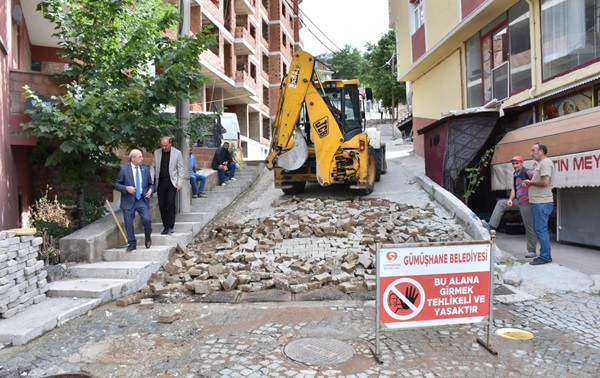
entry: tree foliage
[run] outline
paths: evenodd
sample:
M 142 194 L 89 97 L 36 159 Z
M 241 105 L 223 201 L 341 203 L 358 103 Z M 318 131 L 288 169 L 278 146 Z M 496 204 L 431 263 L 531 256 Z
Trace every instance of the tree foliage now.
M 400 103 L 406 103 L 406 98 L 405 83 L 398 82 L 396 71 L 396 39 L 394 30 L 390 30 L 375 44 L 367 43 L 367 50 L 364 56 L 364 68 L 361 77 L 362 84 L 367 87 L 371 87 L 375 98 L 381 99 L 384 107 L 396 106 Z
M 362 72 L 361 71 L 364 64 L 364 60 L 359 50 L 349 45 L 345 45 L 343 49 L 333 54 L 330 64 L 332 65 L 335 71 L 333 75 L 333 79 L 355 79 L 360 78 Z
M 22 135 L 40 137 L 40 145 L 49 144 L 54 147 L 44 163 L 57 168 L 65 181 L 78 188 L 81 194 L 90 186 L 99 169 L 116 162 L 114 151 L 121 147 L 131 147 L 153 149 L 161 135 L 172 135 L 181 128 L 175 114 L 164 112 L 165 108 L 198 93 L 204 80 L 199 63 L 200 53 L 208 48 L 215 39 L 204 29 L 194 35 L 169 38 L 168 31 L 176 30 L 181 17 L 177 8 L 160 0 L 41 0 L 36 9 L 55 25 L 55 35 L 59 40 L 59 55 L 68 62 L 65 71 L 57 77 L 65 83 L 66 94 L 52 97 L 52 103 L 44 103 L 30 88 L 25 89 L 35 106 L 29 112 L 33 120 L 24 125 Z M 84 202 L 81 197 L 79 203 L 81 221 Z M 190 133 L 189 126 L 183 132 Z

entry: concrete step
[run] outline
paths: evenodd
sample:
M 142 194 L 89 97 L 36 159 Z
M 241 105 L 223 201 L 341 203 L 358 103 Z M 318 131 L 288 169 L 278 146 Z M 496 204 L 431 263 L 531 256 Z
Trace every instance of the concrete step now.
M 125 247 L 108 249 L 104 251 L 103 258 L 104 261 L 157 261 L 163 264 L 171 257 L 172 257 L 177 249 L 173 246 L 160 246 L 153 243 L 152 247 L 148 249 L 142 247 L 130 252 L 125 251 Z
M 232 191 L 218 191 L 220 192 L 215 192 L 211 198 L 201 198 L 194 201 L 191 206 L 192 206 L 191 210 L 194 211 L 195 210 L 194 206 L 197 206 L 198 209 L 209 207 L 213 210 L 218 210 L 219 212 L 229 205 L 240 194 Z
M 211 220 L 220 212 L 226 207 L 230 204 L 229 197 L 222 198 L 220 197 L 213 197 L 212 199 L 208 198 L 199 199 L 191 204 L 190 211 L 193 213 L 187 214 L 178 214 L 176 221 L 177 222 L 180 216 L 196 214 L 201 214 L 204 210 L 211 209 L 210 215 L 203 216 L 207 223 Z M 184 217 L 184 219 L 190 219 L 185 217 Z
M 141 286 L 148 281 L 152 273 L 156 272 L 162 265 L 160 261 L 106 261 L 86 264 L 78 264 L 69 268 L 68 272 L 72 277 L 79 278 L 97 278 L 120 279 L 136 279 Z
M 2 327 L 0 327 L 0 344 L 22 345 L 34 339 L 51 330 L 57 326 L 61 326 L 69 320 L 86 313 L 101 304 L 101 299 L 77 298 L 49 298 L 33 306 L 28 307 L 24 311 L 13 317 L 6 319 L 2 319 Z
M 191 213 L 179 214 L 176 215 L 176 223 L 185 222 L 193 222 L 206 223 L 213 219 L 218 212 L 215 208 L 211 207 L 210 209 L 206 209 L 206 205 L 197 205 L 193 203 L 191 208 L 197 207 L 203 210 L 193 211 Z M 162 232 L 162 223 L 158 223 L 158 224 Z M 205 200 L 203 199 L 197 199 L 200 200 Z M 154 224 L 153 227 L 154 230 Z
M 175 246 L 178 244 L 186 246 L 193 238 L 193 235 L 190 234 L 190 232 L 179 232 L 175 231 L 175 232 L 171 234 L 163 235 L 159 233 L 155 234 L 153 233 L 151 237 L 152 239 L 152 245 L 161 246 Z M 142 233 L 135 235 L 137 242 L 137 249 L 145 249 L 144 243 L 145 241 L 145 235 Z M 176 225 L 177 228 L 177 222 Z
M 194 234 L 198 233 L 201 228 L 207 223 L 200 221 L 192 222 L 194 221 L 186 222 L 180 221 L 176 217 L 175 229 L 174 227 L 174 232 L 179 233 L 190 232 Z M 153 223 L 152 228 L 155 232 L 152 233 L 152 238 L 154 243 L 154 237 L 160 235 L 163 229 L 162 223 Z
M 102 303 L 117 299 L 124 296 L 137 292 L 140 288 L 136 280 L 132 279 L 112 279 L 92 278 L 82 279 L 69 279 L 57 281 L 49 283 L 49 290 L 47 293 L 48 297 L 93 298 L 100 299 Z

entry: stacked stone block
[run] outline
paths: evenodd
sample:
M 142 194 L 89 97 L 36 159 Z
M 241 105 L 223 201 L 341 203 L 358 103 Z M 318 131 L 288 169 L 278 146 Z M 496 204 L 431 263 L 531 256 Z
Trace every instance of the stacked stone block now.
M 42 237 L 35 237 L 34 234 L 17 236 L 16 231 L 0 231 L 0 317 L 7 319 L 24 310 L 29 306 L 39 303 L 46 299 L 48 288 L 46 277 L 47 273 L 44 269 L 44 262 L 37 259 L 42 241 Z

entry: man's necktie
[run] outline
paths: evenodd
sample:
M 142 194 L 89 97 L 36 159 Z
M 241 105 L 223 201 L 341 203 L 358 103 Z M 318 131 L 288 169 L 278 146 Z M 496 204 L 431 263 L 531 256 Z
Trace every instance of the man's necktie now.
M 136 198 L 137 200 L 141 199 L 142 192 L 141 183 L 141 176 L 139 166 L 134 167 L 136 168 Z

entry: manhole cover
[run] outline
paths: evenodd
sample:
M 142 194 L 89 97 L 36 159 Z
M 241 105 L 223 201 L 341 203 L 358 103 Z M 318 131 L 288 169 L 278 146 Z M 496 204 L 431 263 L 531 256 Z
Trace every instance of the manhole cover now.
M 511 328 L 499 328 L 494 332 L 498 335 L 507 338 L 517 340 L 530 340 L 534 338 L 534 336 L 531 332 L 519 329 Z
M 330 366 L 339 364 L 349 360 L 354 356 L 354 351 L 352 347 L 345 343 L 337 340 L 325 338 L 302 338 L 289 343 L 284 347 L 284 352 L 287 357 L 295 361 L 311 366 Z

